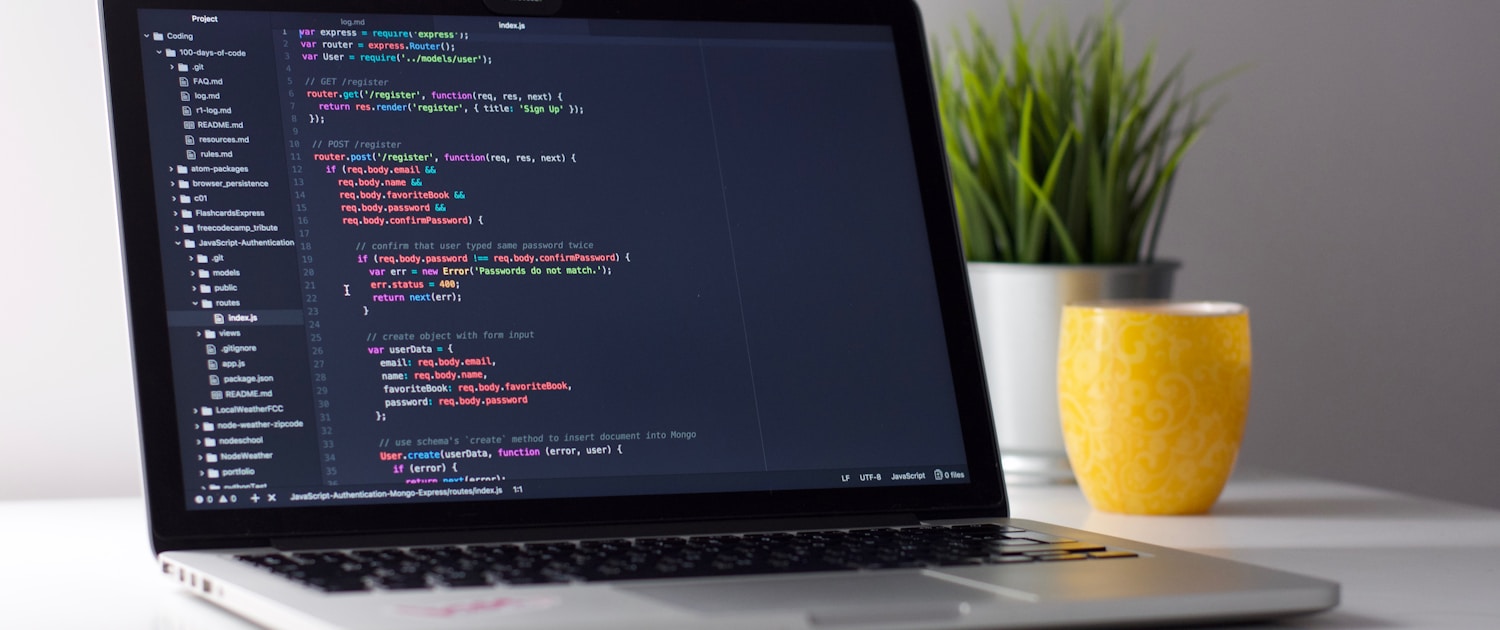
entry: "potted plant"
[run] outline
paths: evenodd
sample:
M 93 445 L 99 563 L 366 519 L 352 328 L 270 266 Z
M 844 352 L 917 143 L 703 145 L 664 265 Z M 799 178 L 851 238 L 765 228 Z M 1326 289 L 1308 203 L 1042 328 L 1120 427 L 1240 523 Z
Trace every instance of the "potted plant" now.
M 1111 6 L 1072 35 L 1061 17 L 1042 38 L 1024 30 L 1016 6 L 1010 7 L 1012 42 L 1004 59 L 991 36 L 972 19 L 967 47 L 955 31 L 952 48 L 935 57 L 936 96 L 942 119 L 954 196 L 965 249 L 1003 463 L 1012 479 L 1071 480 L 1058 418 L 1056 364 L 1059 317 L 1063 303 L 1092 299 L 1169 297 L 1177 262 L 1156 260 L 1155 252 L 1168 200 L 1185 152 L 1196 140 L 1218 104 L 1200 107 L 1201 96 L 1227 74 L 1192 87 L 1184 84 L 1185 57 L 1158 80 L 1151 75 L 1156 59 L 1154 45 L 1133 65 L 1126 63 L 1121 29 Z

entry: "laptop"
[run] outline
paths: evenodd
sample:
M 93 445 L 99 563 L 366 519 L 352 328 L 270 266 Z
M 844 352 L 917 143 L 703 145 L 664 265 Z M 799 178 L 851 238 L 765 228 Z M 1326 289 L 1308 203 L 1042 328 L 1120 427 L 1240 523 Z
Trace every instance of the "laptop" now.
M 280 628 L 706 627 L 969 628 L 1243 620 L 1309 613 L 1336 605 L 1335 583 L 1010 517 L 948 185 L 919 10 L 906 0 L 102 0 L 102 13 L 150 531 L 163 574 L 197 595 L 261 625 Z

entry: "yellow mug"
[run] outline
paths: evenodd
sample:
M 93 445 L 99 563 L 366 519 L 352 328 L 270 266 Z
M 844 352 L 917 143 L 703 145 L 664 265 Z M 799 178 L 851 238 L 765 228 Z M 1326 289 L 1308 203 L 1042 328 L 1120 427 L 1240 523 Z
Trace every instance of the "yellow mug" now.
M 1120 302 L 1077 303 L 1065 306 L 1061 326 L 1058 371 L 1060 413 L 1068 457 L 1082 491 L 1096 510 L 1135 514 L 1199 514 L 1207 512 L 1217 500 L 1232 471 L 1242 437 L 1249 402 L 1251 375 L 1251 348 L 1248 310 L 1242 305 L 1224 302 Z

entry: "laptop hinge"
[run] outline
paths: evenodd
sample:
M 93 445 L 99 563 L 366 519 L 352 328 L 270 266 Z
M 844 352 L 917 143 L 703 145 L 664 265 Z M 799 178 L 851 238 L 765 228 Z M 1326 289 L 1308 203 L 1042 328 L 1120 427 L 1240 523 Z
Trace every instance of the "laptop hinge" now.
M 921 522 L 954 521 L 982 521 L 1009 517 L 1009 511 L 1003 506 L 997 506 L 991 509 L 978 510 L 972 509 L 923 512 L 920 516 Z
M 270 542 L 273 548 L 290 551 L 316 549 L 409 546 L 432 546 L 586 539 L 702 535 L 803 530 L 911 526 L 923 521 L 916 514 L 847 515 L 822 517 L 759 519 L 661 523 L 635 523 L 589 526 L 538 527 L 520 529 L 335 535 L 273 538 Z

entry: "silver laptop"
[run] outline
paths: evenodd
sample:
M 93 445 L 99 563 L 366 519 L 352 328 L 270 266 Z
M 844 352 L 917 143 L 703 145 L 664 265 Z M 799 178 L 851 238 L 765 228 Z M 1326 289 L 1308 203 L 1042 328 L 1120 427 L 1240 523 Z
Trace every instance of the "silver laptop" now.
M 102 0 L 102 10 L 151 534 L 165 576 L 255 623 L 284 628 L 700 627 L 958 628 L 1237 620 L 1307 613 L 1336 605 L 1337 584 L 1009 517 L 930 88 L 924 33 L 916 7 L 905 0 L 487 0 Z

